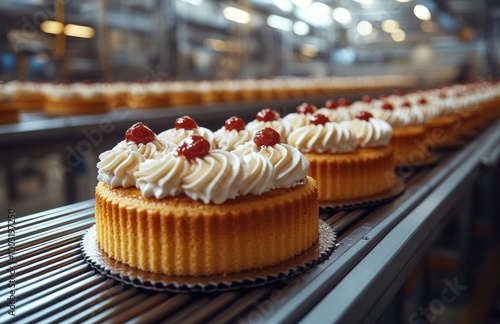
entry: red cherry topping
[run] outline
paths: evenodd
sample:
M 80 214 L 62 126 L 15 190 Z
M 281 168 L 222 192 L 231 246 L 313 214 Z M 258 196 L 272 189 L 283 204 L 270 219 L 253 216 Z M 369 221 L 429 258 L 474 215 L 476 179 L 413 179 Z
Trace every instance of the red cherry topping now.
M 209 152 L 211 147 L 209 142 L 206 139 L 199 135 L 191 135 L 180 143 L 178 147 L 175 156 L 184 156 L 187 160 L 191 160 L 197 158 L 202 158 L 206 156 Z
M 317 107 L 314 105 L 307 103 L 303 103 L 296 108 L 297 113 L 302 114 L 312 114 L 316 112 L 317 111 Z
M 388 102 L 384 102 L 381 107 L 382 109 L 387 110 L 393 110 L 393 106 L 392 104 Z
M 279 114 L 275 111 L 269 108 L 267 108 L 258 112 L 256 116 L 256 120 L 261 121 L 267 122 L 268 121 L 278 120 L 279 116 Z
M 136 144 L 141 144 L 139 143 L 146 144 L 151 142 L 155 140 L 155 135 L 153 131 L 148 127 L 142 123 L 138 122 L 131 127 L 126 131 L 125 138 L 126 142 L 132 142 Z
M 401 106 L 403 108 L 411 108 L 411 103 L 408 101 L 406 101 L 402 103 Z
M 352 102 L 350 99 L 346 98 L 340 98 L 338 101 L 338 105 L 341 106 L 350 106 Z
M 310 119 L 310 124 L 317 125 L 323 125 L 330 121 L 329 120 L 325 115 L 319 113 L 315 113 Z
M 374 116 L 370 113 L 366 111 L 361 111 L 356 114 L 356 118 L 360 119 L 361 120 L 370 121 L 368 120 Z
M 177 118 L 174 124 L 174 128 L 178 130 L 179 129 L 191 130 L 199 127 L 198 126 L 197 124 L 191 117 L 187 116 L 183 116 L 178 118 Z
M 420 97 L 418 101 L 418 103 L 423 105 L 427 104 L 427 99 L 424 97 Z
M 325 107 L 329 109 L 334 109 L 338 108 L 339 105 L 338 104 L 335 100 L 331 99 L 329 100 L 327 100 L 325 104 Z
M 254 137 L 254 143 L 258 145 L 259 147 L 266 146 L 271 146 L 271 147 L 281 142 L 280 134 L 273 129 L 268 127 L 265 128 L 257 132 Z
M 231 131 L 233 130 L 240 131 L 245 129 L 245 122 L 241 118 L 234 116 L 231 117 L 225 121 L 225 126 L 226 130 Z
M 370 103 L 372 99 L 369 95 L 363 95 L 361 99 L 362 102 L 366 103 Z

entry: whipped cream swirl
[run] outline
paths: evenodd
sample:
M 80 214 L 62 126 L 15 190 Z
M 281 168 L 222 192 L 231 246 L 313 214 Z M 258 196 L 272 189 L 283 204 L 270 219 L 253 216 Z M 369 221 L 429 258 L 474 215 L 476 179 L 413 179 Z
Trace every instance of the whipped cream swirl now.
M 250 122 L 245 127 L 252 132 L 252 136 L 256 134 L 260 130 L 265 129 L 263 128 L 269 127 L 273 129 L 280 134 L 282 141 L 286 140 L 288 135 L 291 130 L 291 126 L 288 122 L 284 122 L 282 118 L 277 120 L 269 121 L 266 122 L 262 121 L 254 120 Z
M 330 122 L 323 125 L 314 125 L 312 124 L 301 127 L 294 130 L 288 135 L 287 143 L 303 152 L 330 153 L 334 153 L 351 152 L 355 150 L 357 145 L 357 141 L 355 136 L 348 128 L 337 123 Z
M 99 155 L 100 162 L 97 163 L 98 173 L 97 179 L 108 184 L 113 188 L 120 187 L 128 188 L 134 186 L 136 182 L 136 178 L 134 172 L 138 170 L 140 163 L 144 162 L 146 158 L 136 150 L 132 148 L 127 150 L 111 150 L 104 152 Z
M 377 147 L 386 146 L 390 143 L 392 136 L 392 128 L 389 123 L 383 120 L 372 118 L 367 121 L 356 118 L 350 121 L 345 121 L 340 124 L 345 126 L 353 132 L 357 139 L 359 146 L 364 147 Z
M 247 129 L 239 130 L 241 131 L 233 130 L 229 131 L 222 127 L 222 128 L 214 132 L 213 136 L 214 142 L 213 141 L 214 148 L 223 150 L 228 151 L 232 151 L 238 146 L 252 140 L 253 136 L 251 131 Z
M 291 188 L 303 182 L 306 177 L 309 166 L 309 163 L 305 157 L 295 148 L 287 144 L 277 144 L 273 146 L 264 146 L 260 147 L 253 142 L 247 142 L 247 143 L 239 146 L 232 152 L 241 157 L 254 152 L 266 157 L 274 167 L 276 171 L 274 180 L 276 188 Z
M 202 127 L 198 127 L 190 130 L 184 129 L 178 129 L 172 128 L 162 132 L 158 134 L 158 138 L 162 140 L 172 142 L 178 145 L 186 138 L 192 135 L 199 135 L 205 138 L 212 146 L 213 142 L 213 133 L 210 129 Z

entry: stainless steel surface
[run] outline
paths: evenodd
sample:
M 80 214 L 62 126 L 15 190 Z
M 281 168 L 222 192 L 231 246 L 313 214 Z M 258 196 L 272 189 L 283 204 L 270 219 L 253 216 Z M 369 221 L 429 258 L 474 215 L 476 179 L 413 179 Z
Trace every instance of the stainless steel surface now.
M 368 209 L 330 214 L 321 213 L 320 217 L 337 229 L 339 246 L 329 259 L 297 278 L 259 288 L 209 294 L 184 294 L 158 293 L 126 286 L 95 272 L 83 259 L 80 252 L 80 241 L 86 230 L 94 224 L 94 200 L 87 201 L 16 219 L 15 236 L 16 247 L 15 262 L 15 277 L 16 317 L 8 315 L 6 310 L 0 314 L 0 323 L 66 322 L 70 323 L 101 322 L 232 322 L 239 321 L 292 322 L 301 321 L 308 322 L 374 319 L 400 284 L 407 273 L 439 232 L 440 227 L 446 222 L 446 211 L 460 196 L 462 186 L 477 177 L 481 160 L 500 140 L 500 120 L 479 137 L 468 143 L 462 150 L 440 153 L 441 161 L 435 166 L 416 171 L 407 178 L 407 191 L 394 201 L 381 206 Z M 4 252 L 0 257 L 0 283 L 0 296 L 8 297 L 10 290 L 6 284 L 10 277 L 8 255 Z M 7 242 L 7 222 L 0 226 L 0 242 Z M 2 252 L 7 250 L 2 244 Z

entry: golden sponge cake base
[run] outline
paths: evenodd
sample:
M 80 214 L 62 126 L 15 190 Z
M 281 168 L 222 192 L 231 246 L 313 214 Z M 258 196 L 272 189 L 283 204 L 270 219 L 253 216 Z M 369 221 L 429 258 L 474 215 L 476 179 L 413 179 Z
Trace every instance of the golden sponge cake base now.
M 249 195 L 230 200 L 221 205 L 207 204 L 182 196 L 163 199 L 145 198 L 137 188 L 113 188 L 102 182 L 98 183 L 96 190 L 96 207 L 95 211 L 97 240 L 100 247 L 112 258 L 142 270 L 170 275 L 196 276 L 231 273 L 273 265 L 292 258 L 309 248 L 319 237 L 319 220 L 316 182 L 309 176 L 306 183 L 289 189 L 276 189 L 259 196 Z
M 342 153 L 303 153 L 310 163 L 309 175 L 318 181 L 319 199 L 320 203 L 361 198 L 382 192 L 392 187 L 394 183 L 395 167 L 392 146 L 375 148 L 358 148 L 354 152 Z

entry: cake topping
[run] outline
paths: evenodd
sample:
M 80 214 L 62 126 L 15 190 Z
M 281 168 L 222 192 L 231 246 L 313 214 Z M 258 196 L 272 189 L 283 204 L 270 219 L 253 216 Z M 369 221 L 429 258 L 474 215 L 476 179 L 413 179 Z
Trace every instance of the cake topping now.
M 356 114 L 356 118 L 361 120 L 368 121 L 371 119 L 369 118 L 373 118 L 373 115 L 370 113 L 366 111 L 361 111 Z
M 233 130 L 240 131 L 245 129 L 245 122 L 241 118 L 234 116 L 231 117 L 225 121 L 225 126 L 226 130 L 231 131 Z
M 256 120 L 259 121 L 267 122 L 277 120 L 279 119 L 279 114 L 275 111 L 269 108 L 267 108 L 258 112 L 256 116 Z
M 260 147 L 265 146 L 271 146 L 271 147 L 281 142 L 281 138 L 278 132 L 277 133 L 274 129 L 267 127 L 265 127 L 265 128 L 257 132 L 254 137 L 254 143 Z
M 393 110 L 394 108 L 392 104 L 388 102 L 384 102 L 381 106 L 382 109 L 387 110 Z
M 187 116 L 183 116 L 178 118 L 177 118 L 174 124 L 174 128 L 177 130 L 182 129 L 191 130 L 199 127 L 198 126 L 197 124 L 191 117 Z
M 329 100 L 327 100 L 325 104 L 325 107 L 329 109 L 335 109 L 339 107 L 338 103 L 335 100 L 331 99 Z
M 317 111 L 317 107 L 314 105 L 307 103 L 303 103 L 296 108 L 297 113 L 302 114 L 312 114 L 316 112 Z
M 197 158 L 202 158 L 206 156 L 210 151 L 210 147 L 211 148 L 210 144 L 206 139 L 199 135 L 192 135 L 187 138 L 179 145 L 175 154 L 177 156 L 184 156 L 187 160 L 191 160 Z
M 349 106 L 353 103 L 352 102 L 349 98 L 342 98 L 338 99 L 338 105 L 341 106 Z
M 411 108 L 411 103 L 408 101 L 403 102 L 400 106 L 402 107 L 400 108 Z
M 372 98 L 368 95 L 363 95 L 361 99 L 362 102 L 366 103 L 370 103 L 372 100 Z
M 419 104 L 424 105 L 428 103 L 426 98 L 424 97 L 420 97 L 417 102 Z
M 131 127 L 126 131 L 125 138 L 127 143 L 132 142 L 136 144 L 146 144 L 154 141 L 155 139 L 155 135 L 153 131 L 141 122 L 138 122 Z
M 318 113 L 313 114 L 310 119 L 310 124 L 317 125 L 323 125 L 330 121 L 329 120 L 325 115 Z

